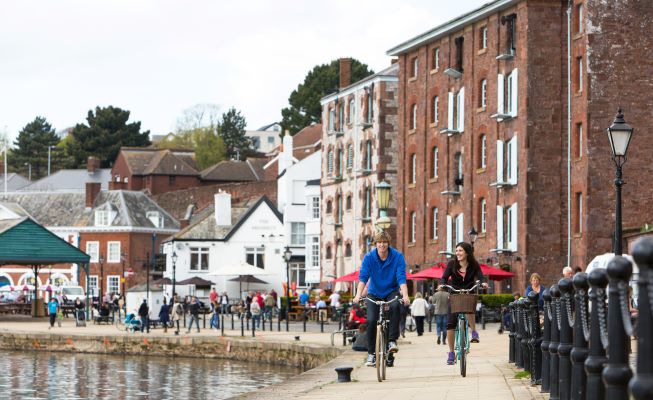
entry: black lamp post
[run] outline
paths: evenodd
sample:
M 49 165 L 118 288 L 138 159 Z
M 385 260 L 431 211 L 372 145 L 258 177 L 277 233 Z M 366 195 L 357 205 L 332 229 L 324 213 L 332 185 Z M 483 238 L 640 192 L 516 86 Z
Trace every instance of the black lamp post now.
M 613 123 L 607 130 L 609 140 L 611 145 L 612 157 L 616 167 L 616 176 L 615 180 L 616 194 L 615 225 L 613 251 L 615 255 L 622 256 L 622 226 L 621 203 L 621 188 L 623 184 L 622 177 L 622 168 L 626 161 L 626 155 L 633 131 L 633 129 L 625 122 L 623 113 L 620 107 Z
M 287 245 L 283 254 L 284 261 L 286 262 L 287 275 L 286 296 L 286 310 L 285 314 L 286 322 L 286 331 L 289 332 L 289 322 L 290 300 L 290 282 L 289 265 L 292 254 L 291 250 Z
M 103 291 L 102 289 L 104 277 L 103 269 L 104 257 L 100 254 L 99 258 L 100 270 L 100 280 L 99 289 L 99 293 L 98 306 L 102 305 L 103 301 Z
M 122 284 L 122 288 L 121 293 L 124 298 L 125 295 L 125 285 L 126 281 L 125 270 L 125 263 L 127 255 L 126 253 L 121 253 L 122 269 L 122 274 L 121 278 Z
M 177 256 L 175 251 L 173 249 L 173 253 L 171 257 L 172 263 L 173 274 L 172 283 L 172 297 L 173 299 L 175 295 L 176 285 L 176 263 L 178 256 Z
M 376 227 L 381 231 L 383 231 L 389 228 L 391 224 L 391 220 L 387 215 L 387 210 L 389 206 L 389 202 L 391 187 L 391 185 L 384 181 L 380 181 L 375 187 L 376 189 L 377 201 L 377 205 L 379 209 L 379 218 L 376 223 Z
M 476 240 L 478 236 L 478 234 L 474 227 L 472 227 L 468 233 L 468 234 L 472 248 L 474 248 L 474 245 Z

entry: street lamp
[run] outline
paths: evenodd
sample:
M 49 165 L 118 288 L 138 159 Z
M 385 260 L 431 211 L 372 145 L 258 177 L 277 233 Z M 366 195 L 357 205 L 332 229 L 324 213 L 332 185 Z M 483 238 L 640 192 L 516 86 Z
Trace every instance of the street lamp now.
M 478 234 L 474 227 L 472 227 L 468 233 L 468 234 L 472 248 L 474 248 L 474 245 L 476 240 L 478 236 Z
M 122 289 L 121 293 L 124 299 L 125 293 L 125 286 L 126 282 L 125 269 L 125 263 L 127 255 L 126 253 L 121 253 L 122 269 L 122 275 L 121 279 L 122 283 Z
M 173 276 L 172 281 L 172 297 L 173 299 L 175 295 L 176 285 L 176 262 L 178 258 L 178 257 L 175 251 L 173 249 L 173 253 L 171 257 L 172 261 Z
M 99 258 L 100 270 L 100 275 L 99 294 L 98 305 L 101 305 L 103 301 L 103 295 L 102 291 L 103 279 L 104 275 L 103 270 L 104 257 L 100 254 Z
M 389 201 L 390 195 L 391 185 L 385 181 L 381 181 L 375 186 L 376 190 L 377 198 L 377 205 L 379 209 L 379 218 L 376 223 L 376 227 L 380 230 L 383 231 L 387 229 L 391 226 L 391 221 L 387 214 L 387 209 L 389 206 Z
M 25 162 L 24 165 L 27 166 L 28 166 L 28 181 L 31 181 L 31 174 L 32 168 L 31 163 L 27 162 Z
M 51 145 L 49 146 L 48 147 L 48 176 L 50 176 L 51 172 L 51 150 L 55 148 L 57 146 L 53 146 Z
M 290 280 L 289 265 L 292 255 L 292 253 L 289 247 L 287 245 L 283 254 L 283 258 L 286 263 L 287 274 L 287 278 L 286 293 L 287 297 L 286 306 L 286 331 L 289 332 L 289 322 L 290 300 Z
M 616 167 L 616 176 L 615 180 L 616 196 L 615 223 L 615 227 L 613 247 L 613 253 L 618 256 L 622 256 L 622 230 L 621 195 L 621 188 L 623 184 L 622 177 L 622 168 L 626 161 L 626 155 L 633 131 L 633 128 L 625 122 L 623 113 L 620 107 L 613 123 L 607 130 L 608 137 L 610 141 L 613 161 Z

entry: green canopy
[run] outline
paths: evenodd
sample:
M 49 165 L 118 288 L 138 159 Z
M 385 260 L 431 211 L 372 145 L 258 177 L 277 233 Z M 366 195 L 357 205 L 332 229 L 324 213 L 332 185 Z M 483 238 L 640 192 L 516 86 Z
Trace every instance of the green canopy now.
M 36 265 L 62 263 L 70 263 L 87 264 L 90 260 L 90 256 L 51 232 L 28 217 L 18 219 L 1 221 L 0 226 L 0 265 Z

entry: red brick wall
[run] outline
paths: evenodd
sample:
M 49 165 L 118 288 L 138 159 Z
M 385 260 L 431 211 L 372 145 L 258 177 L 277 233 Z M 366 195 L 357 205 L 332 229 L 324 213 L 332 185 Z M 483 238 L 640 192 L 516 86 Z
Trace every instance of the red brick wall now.
M 174 176 L 172 180 L 170 175 L 150 175 L 145 178 L 146 184 L 145 188 L 149 190 L 151 194 L 157 194 L 187 189 L 189 188 L 201 186 L 202 184 L 198 176 Z

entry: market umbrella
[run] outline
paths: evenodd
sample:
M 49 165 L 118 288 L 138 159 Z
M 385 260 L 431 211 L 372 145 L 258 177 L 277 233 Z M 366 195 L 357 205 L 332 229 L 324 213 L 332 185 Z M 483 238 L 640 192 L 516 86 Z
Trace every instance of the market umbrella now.
M 240 275 L 237 277 L 229 279 L 229 281 L 238 282 L 242 283 L 243 282 L 247 283 L 246 288 L 246 290 L 249 290 L 249 285 L 250 283 L 263 284 L 267 284 L 268 282 L 262 280 L 255 277 L 256 276 L 248 275 Z
M 264 269 L 255 266 L 245 262 L 241 262 L 240 264 L 223 267 L 220 267 L 217 272 L 210 275 L 215 276 L 227 276 L 231 275 L 239 277 L 249 276 L 253 277 L 263 275 L 270 275 L 271 273 Z M 239 281 L 239 297 L 242 292 L 242 283 L 243 281 Z
M 413 274 L 408 274 L 407 279 L 411 280 L 434 279 L 441 279 L 443 274 L 445 270 L 440 263 L 432 267 L 422 271 L 417 272 Z
M 194 285 L 197 287 L 210 287 L 213 283 L 214 282 L 198 277 L 192 277 L 185 280 L 179 281 L 181 282 L 176 282 L 177 285 Z
M 152 284 L 165 285 L 172 285 L 172 281 L 170 278 L 166 277 L 165 277 L 153 281 Z
M 497 268 L 491 267 L 485 264 L 480 264 L 482 272 L 488 279 L 492 280 L 499 281 L 513 277 L 514 275 L 513 273 Z
M 0 286 L 0 291 L 13 291 L 16 289 L 12 286 L 10 285 Z
M 334 282 L 355 282 L 359 280 L 359 277 L 360 271 L 358 270 L 351 273 L 344 275 L 336 279 L 332 281 Z

